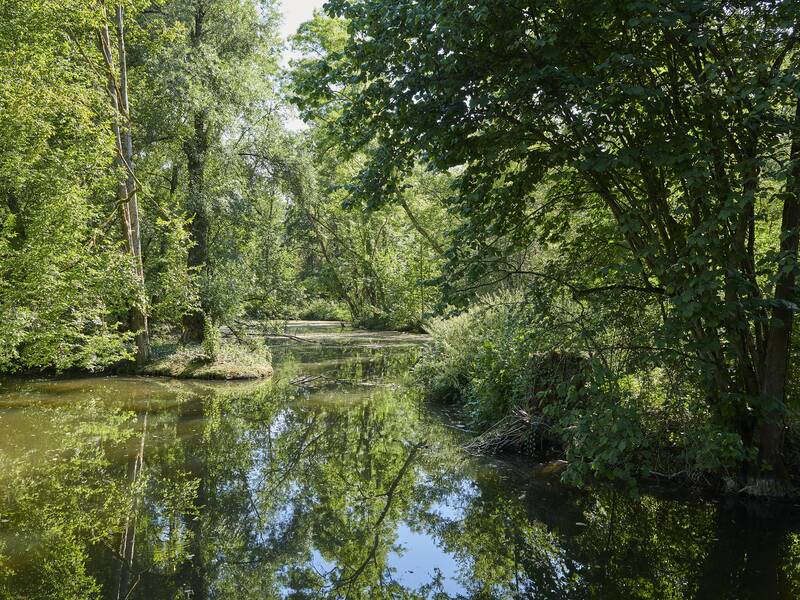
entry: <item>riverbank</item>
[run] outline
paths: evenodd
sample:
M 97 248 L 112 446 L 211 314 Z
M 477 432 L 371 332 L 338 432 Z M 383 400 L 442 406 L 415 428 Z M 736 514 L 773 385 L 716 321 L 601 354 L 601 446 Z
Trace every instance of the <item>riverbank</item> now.
M 548 338 L 536 324 L 535 316 L 519 298 L 507 297 L 449 319 L 435 321 L 430 328 L 431 339 L 414 370 L 418 386 L 428 399 L 448 404 L 460 410 L 459 418 L 476 436 L 468 443 L 472 451 L 488 454 L 508 452 L 534 457 L 535 461 L 561 461 L 561 481 L 579 486 L 592 481 L 613 481 L 635 490 L 645 481 L 656 479 L 681 487 L 701 487 L 721 492 L 766 497 L 797 497 L 800 486 L 800 415 L 796 398 L 788 396 L 783 421 L 781 463 L 775 467 L 758 456 L 758 440 L 735 418 L 714 412 L 708 404 L 706 392 L 691 369 L 661 357 L 658 361 L 615 365 L 558 337 Z
M 191 345 L 163 344 L 154 348 L 154 361 L 136 370 L 137 374 L 148 376 L 164 376 L 182 379 L 235 380 L 261 379 L 272 377 L 273 371 L 269 351 L 263 348 L 251 349 L 238 344 L 223 343 L 213 352 L 201 344 Z

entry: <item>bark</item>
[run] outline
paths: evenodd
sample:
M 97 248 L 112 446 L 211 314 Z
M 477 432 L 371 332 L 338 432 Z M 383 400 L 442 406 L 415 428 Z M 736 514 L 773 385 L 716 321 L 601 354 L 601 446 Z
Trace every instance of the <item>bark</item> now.
M 98 31 L 99 40 L 107 71 L 107 91 L 115 116 L 112 126 L 116 148 L 116 163 L 125 173 L 125 179 L 120 179 L 117 186 L 117 207 L 124 252 L 130 256 L 133 261 L 138 290 L 138 297 L 134 299 L 129 312 L 130 325 L 135 334 L 137 348 L 136 359 L 138 364 L 144 364 L 149 360 L 151 355 L 144 289 L 144 277 L 142 260 L 138 202 L 136 195 L 136 182 L 133 167 L 133 150 L 130 113 L 128 101 L 126 56 L 124 38 L 124 13 L 122 7 L 118 6 L 116 12 L 117 40 L 120 64 L 120 78 L 119 85 L 115 75 L 116 69 L 113 57 L 111 39 L 107 22 Z
M 756 430 L 760 463 L 763 470 L 759 474 L 781 479 L 786 475 L 782 453 L 783 447 L 786 384 L 789 364 L 789 355 L 793 317 L 793 309 L 788 305 L 795 301 L 796 267 L 798 247 L 798 227 L 800 223 L 800 99 L 798 99 L 794 117 L 790 158 L 792 167 L 784 196 L 781 230 L 780 253 L 784 262 L 776 284 L 774 297 L 779 304 L 772 309 L 767 338 L 764 366 L 760 418 Z
M 204 195 L 204 182 L 206 158 L 208 147 L 208 132 L 203 114 L 197 114 L 194 119 L 195 129 L 193 139 L 184 144 L 187 158 L 188 190 L 187 206 L 190 217 L 189 231 L 193 245 L 188 252 L 187 265 L 191 271 L 203 268 L 208 259 L 208 238 L 209 220 Z M 201 342 L 205 336 L 204 325 L 207 306 L 201 293 L 201 306 L 185 315 L 183 319 L 183 342 Z
M 132 128 L 132 119 L 128 97 L 127 58 L 124 33 L 124 8 L 119 4 L 116 9 L 118 45 L 120 68 L 120 86 L 119 90 L 120 112 L 124 120 L 124 129 L 122 135 L 124 158 L 126 165 L 127 177 L 125 182 L 129 223 L 130 241 L 129 251 L 133 258 L 135 267 L 139 292 L 139 297 L 130 312 L 131 327 L 136 333 L 137 363 L 141 365 L 149 361 L 151 356 L 148 318 L 146 310 L 146 298 L 144 288 L 144 277 L 139 216 L 139 211 L 133 155 Z

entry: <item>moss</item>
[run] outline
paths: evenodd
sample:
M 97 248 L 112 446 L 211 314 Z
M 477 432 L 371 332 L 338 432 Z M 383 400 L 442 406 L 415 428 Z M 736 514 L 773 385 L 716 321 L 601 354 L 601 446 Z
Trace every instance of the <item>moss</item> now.
M 140 374 L 181 378 L 223 380 L 237 380 L 268 378 L 274 373 L 269 358 L 262 352 L 254 351 L 235 344 L 223 344 L 218 350 L 214 359 L 210 358 L 201 345 L 178 346 L 174 345 L 164 345 L 155 350 L 156 359 L 140 370 Z

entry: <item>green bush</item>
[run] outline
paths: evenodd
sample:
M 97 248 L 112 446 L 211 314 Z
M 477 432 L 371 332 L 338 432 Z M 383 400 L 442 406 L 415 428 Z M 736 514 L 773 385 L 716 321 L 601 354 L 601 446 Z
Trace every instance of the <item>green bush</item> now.
M 553 451 L 561 446 L 561 441 L 552 435 L 553 421 L 542 409 L 547 402 L 551 402 L 556 387 L 576 375 L 580 368 L 581 358 L 573 353 L 553 351 L 545 337 L 537 334 L 536 329 L 530 326 L 524 300 L 520 294 L 506 292 L 485 298 L 468 311 L 448 319 L 435 319 L 426 328 L 433 338 L 415 370 L 415 376 L 428 397 L 439 400 L 457 402 L 462 406 L 473 428 L 483 432 L 492 432 L 490 446 L 514 446 L 520 449 Z
M 562 458 L 570 462 L 563 478 L 574 483 L 590 478 L 622 481 L 633 487 L 638 480 L 654 473 L 692 477 L 729 477 L 748 460 L 741 437 L 702 409 L 701 387 L 694 382 L 690 374 L 669 363 L 654 364 L 633 360 L 609 364 L 588 350 L 582 351 L 562 332 L 555 336 L 542 333 L 548 329 L 523 295 L 506 293 L 485 298 L 468 311 L 446 319 L 435 319 L 426 327 L 432 338 L 415 369 L 415 378 L 430 399 L 457 403 L 480 436 L 472 445 L 489 450 L 512 446 L 519 451 L 536 453 L 541 459 Z
M 634 488 L 638 478 L 648 475 L 653 467 L 653 454 L 647 425 L 649 412 L 645 399 L 635 388 L 630 379 L 617 379 L 597 361 L 586 361 L 579 386 L 572 383 L 565 387 L 566 393 L 557 401 L 545 406 L 544 412 L 553 419 L 557 431 L 564 443 L 565 453 L 569 466 L 565 473 L 565 480 L 574 483 L 589 478 L 623 481 Z
M 203 352 L 210 362 L 216 362 L 219 356 L 222 346 L 222 337 L 218 325 L 206 314 L 204 324 L 204 338 L 202 344 Z
M 438 400 L 458 400 L 464 397 L 471 380 L 474 344 L 480 337 L 476 330 L 477 324 L 474 313 L 465 313 L 448 319 L 440 318 L 432 320 L 426 328 L 432 339 L 415 371 L 416 378 L 422 385 L 429 397 Z
M 337 321 L 348 321 L 351 319 L 349 311 L 345 305 L 338 301 L 321 298 L 315 298 L 306 305 L 300 313 L 300 318 L 306 320 Z

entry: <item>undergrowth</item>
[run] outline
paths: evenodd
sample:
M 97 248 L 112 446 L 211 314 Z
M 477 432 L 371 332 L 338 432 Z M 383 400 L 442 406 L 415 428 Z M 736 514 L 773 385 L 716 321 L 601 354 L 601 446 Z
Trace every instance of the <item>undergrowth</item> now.
M 746 451 L 740 435 L 707 412 L 690 375 L 668 362 L 634 362 L 597 353 L 569 328 L 553 326 L 557 319 L 541 317 L 542 311 L 530 306 L 530 300 L 518 294 L 506 293 L 486 298 L 465 312 L 445 319 L 436 319 L 426 327 L 432 339 L 415 370 L 416 380 L 429 399 L 458 404 L 479 436 L 469 444 L 475 449 L 491 452 L 509 450 L 534 455 L 540 460 L 563 459 L 569 462 L 562 479 L 573 484 L 590 479 L 620 480 L 635 489 L 640 479 L 655 476 L 713 485 L 734 479 L 751 457 Z M 800 464 L 796 415 L 787 431 L 789 462 Z

